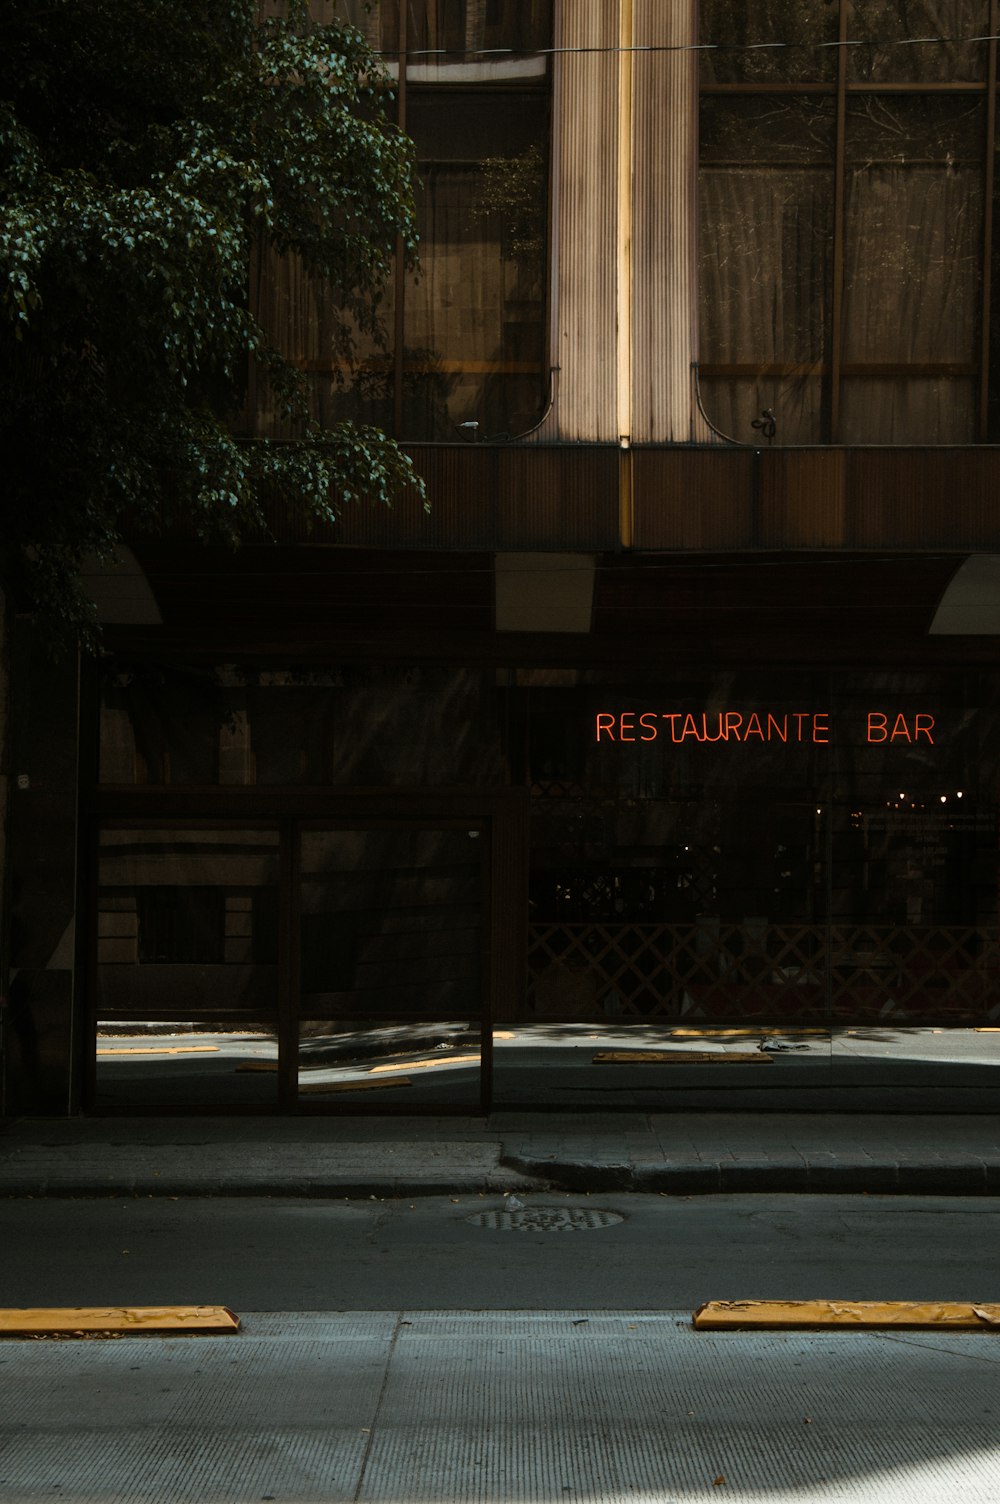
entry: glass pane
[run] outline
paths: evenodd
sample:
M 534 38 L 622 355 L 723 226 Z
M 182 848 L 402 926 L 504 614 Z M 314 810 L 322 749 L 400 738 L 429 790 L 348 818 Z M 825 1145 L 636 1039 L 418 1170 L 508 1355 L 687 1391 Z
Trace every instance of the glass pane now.
M 700 375 L 699 388 L 702 407 L 713 427 L 720 433 L 741 443 L 759 443 L 768 436 L 760 425 L 773 422 L 773 439 L 780 444 L 816 444 L 825 441 L 824 404 L 828 381 L 822 370 L 814 369 L 803 374 L 757 375 L 739 378 L 729 378 Z
M 858 1090 L 865 1087 L 873 1094 L 869 1104 L 877 1110 L 884 1102 L 884 1087 L 888 1084 L 898 1091 L 908 1092 L 913 1111 L 926 1112 L 935 1090 L 955 1088 L 996 1088 L 1000 1058 L 996 1031 L 973 1027 L 910 1027 L 890 1018 L 874 1024 L 838 1030 L 834 1036 L 832 1080 L 850 1089 L 859 1106 L 866 1105 Z
M 480 1098 L 480 1025 L 463 1021 L 422 1022 L 349 1020 L 303 1023 L 300 1028 L 298 1091 L 305 1105 L 371 1106 L 386 1103 L 405 1107 L 429 1104 L 478 1106 Z
M 524 50 L 547 47 L 551 41 L 552 0 L 455 0 L 408 0 L 409 43 L 412 48 L 441 48 L 457 53 L 478 48 L 496 48 Z
M 349 1019 L 462 1016 L 475 1021 L 481 1012 L 481 972 L 480 968 L 483 837 L 480 829 L 385 829 L 305 831 L 301 839 L 301 1007 L 304 1016 L 315 1019 Z
M 548 109 L 544 93 L 421 93 L 414 91 L 407 122 L 417 144 L 420 172 L 417 194 L 421 268 L 407 283 L 404 407 L 406 435 L 426 439 L 490 438 L 524 433 L 539 420 L 545 401 L 544 364 L 546 239 L 547 235 Z
M 837 6 L 816 1 L 805 5 L 799 0 L 755 0 L 753 5 L 734 5 L 731 0 L 699 0 L 699 43 L 708 49 L 700 53 L 702 83 L 761 83 L 831 81 L 836 73 L 836 48 L 825 44 L 836 43 L 838 32 Z
M 245 769 L 233 755 L 239 743 L 242 705 L 238 692 L 226 687 L 214 669 L 185 668 L 168 671 L 146 665 L 122 663 L 107 672 L 102 683 L 100 777 L 102 783 L 143 784 L 246 782 Z
M 842 442 L 856 444 L 884 444 L 889 442 L 923 444 L 970 444 L 976 441 L 977 380 L 951 377 L 862 379 L 848 376 L 842 384 L 840 433 Z
M 474 670 L 427 666 L 359 665 L 262 671 L 222 665 L 206 670 L 178 668 L 155 673 L 124 663 L 110 671 L 101 693 L 101 782 L 113 784 L 409 784 L 494 784 L 505 779 L 493 677 Z M 484 629 L 492 615 L 489 596 L 484 594 L 480 607 Z M 398 585 L 400 613 L 408 609 L 402 575 Z M 314 587 L 302 580 L 299 593 Z M 346 574 L 337 588 L 347 589 Z
M 394 289 L 391 267 L 387 262 L 384 289 L 377 303 L 368 303 L 365 312 L 348 308 L 346 294 L 329 280 L 307 270 L 299 257 L 269 251 L 263 256 L 256 280 L 255 315 L 281 353 L 307 375 L 310 417 L 329 425 L 346 417 L 390 428 L 392 420 L 392 344 Z M 288 420 L 262 369 L 258 369 L 256 384 L 256 419 L 260 430 L 275 438 L 296 437 L 299 427 Z
M 822 374 L 829 343 L 833 191 L 833 107 L 829 101 L 759 96 L 743 99 L 707 97 L 702 99 L 699 239 L 701 399 L 708 418 L 721 431 L 744 443 L 754 440 L 752 425 L 767 409 L 773 414 L 778 442 L 819 442 L 822 438 Z
M 259 673 L 245 691 L 256 780 L 261 785 L 301 784 L 400 785 L 493 784 L 504 779 L 494 687 L 480 671 L 429 666 L 357 665 L 334 669 Z M 406 581 L 400 577 L 399 592 L 406 590 Z
M 264 1010 L 272 1014 L 277 1008 L 278 834 L 267 830 L 104 829 L 100 834 L 97 961 L 98 1016 L 105 1018 L 109 1011 L 154 1019 L 180 1016 L 221 1015 L 234 1010 Z
M 989 0 L 951 0 L 944 6 L 937 0 L 881 0 L 876 4 L 865 2 L 848 6 L 848 38 L 863 45 L 848 48 L 848 78 L 857 82 L 955 82 L 983 80 L 986 75 L 988 47 L 984 39 L 989 33 Z M 941 41 L 918 40 L 943 37 Z
M 831 993 L 841 1021 L 868 1023 L 891 998 L 910 1024 L 942 1022 L 913 1008 L 969 1012 L 1000 1006 L 987 998 L 996 935 L 997 803 L 991 780 L 1000 734 L 990 683 L 953 675 L 855 675 L 851 680 L 804 675 L 709 677 L 703 684 L 650 682 L 526 692 L 524 733 L 532 782 L 529 1018 L 562 1022 L 815 1023 L 824 1021 Z M 576 759 L 561 755 L 566 726 L 576 729 Z
M 226 1029 L 209 1024 L 168 1020 L 151 1030 L 124 1023 L 99 1025 L 97 1039 L 96 1106 L 164 1107 L 233 1106 L 244 1105 L 273 1106 L 277 1095 L 277 1041 L 272 1026 Z
M 872 362 L 975 362 L 977 351 L 981 273 L 983 198 L 981 156 L 983 106 L 945 100 L 907 101 L 881 98 L 852 106 L 847 135 L 847 154 L 844 319 L 844 360 L 846 364 Z M 880 442 L 926 442 L 920 430 L 884 430 Z
M 407 75 L 412 82 L 451 84 L 490 83 L 531 80 L 544 81 L 548 68 L 548 58 L 542 50 L 551 47 L 553 0 L 448 0 L 408 0 Z
M 550 1020 L 543 1023 L 520 1023 L 494 1031 L 493 1101 L 499 1106 L 551 1103 L 577 1106 L 589 1098 L 604 1105 L 653 1108 L 678 1105 L 678 1098 L 697 1106 L 696 1093 L 704 1092 L 717 1103 L 720 1092 L 731 1098 L 741 1090 L 811 1090 L 829 1083 L 830 1041 L 826 1027 L 793 1025 L 777 1028 L 699 1024 L 683 1026 L 588 1024 Z

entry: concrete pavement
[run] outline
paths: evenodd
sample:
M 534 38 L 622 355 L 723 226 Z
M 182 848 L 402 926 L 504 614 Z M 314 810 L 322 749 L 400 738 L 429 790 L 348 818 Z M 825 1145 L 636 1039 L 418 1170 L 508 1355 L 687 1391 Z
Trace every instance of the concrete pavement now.
M 1000 1121 L 991 1114 L 677 1113 L 673 1114 L 496 1112 L 486 1117 L 171 1117 L 14 1120 L 0 1127 L 0 1196 L 135 1195 L 404 1196 L 528 1190 L 619 1190 L 695 1194 L 725 1191 L 995 1194 L 1000 1190 Z
M 786 1504 L 966 1504 L 994 1504 L 1000 1496 L 1000 1455 L 994 1445 L 1000 1354 L 997 1335 L 906 1332 L 704 1333 L 692 1330 L 689 1311 L 399 1312 L 244 1314 L 244 1331 L 228 1337 L 126 1337 L 116 1341 L 5 1340 L 0 1346 L 5 1402 L 0 1420 L 0 1495 L 11 1504 L 55 1498 L 78 1504 L 222 1504 L 332 1504 L 347 1500 L 408 1504 L 474 1501 L 576 1500 L 665 1504 L 781 1500 Z

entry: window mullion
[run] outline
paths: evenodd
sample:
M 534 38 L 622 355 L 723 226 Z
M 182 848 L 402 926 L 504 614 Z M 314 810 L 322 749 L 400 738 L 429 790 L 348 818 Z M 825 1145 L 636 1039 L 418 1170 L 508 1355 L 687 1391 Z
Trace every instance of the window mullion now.
M 997 0 L 991 0 L 990 8 L 984 165 L 983 214 L 983 240 L 981 306 L 980 378 L 978 433 L 979 442 L 986 441 L 989 435 L 989 399 L 990 377 L 993 205 L 993 186 L 995 166 L 995 144 L 997 65 L 997 27 L 1000 11 Z
M 841 367 L 842 363 L 842 317 L 844 274 L 845 164 L 848 0 L 840 0 L 837 73 L 833 237 L 834 242 L 831 305 L 830 383 L 830 441 L 835 443 L 839 440 Z
M 393 347 L 393 435 L 398 440 L 402 438 L 403 422 L 403 399 L 405 320 L 405 251 L 402 236 L 397 236 L 394 269 Z M 398 0 L 398 55 L 397 121 L 400 131 L 406 133 L 407 119 L 408 0 Z

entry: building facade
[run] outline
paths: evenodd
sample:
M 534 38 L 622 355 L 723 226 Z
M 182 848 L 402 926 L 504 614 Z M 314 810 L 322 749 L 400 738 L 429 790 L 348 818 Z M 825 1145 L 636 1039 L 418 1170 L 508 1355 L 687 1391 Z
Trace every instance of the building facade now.
M 384 0 L 339 11 L 364 29 L 396 78 L 399 122 L 417 144 L 422 268 L 395 276 L 381 339 L 348 364 L 334 349 L 328 294 L 291 263 L 261 257 L 251 291 L 256 314 L 309 376 L 316 415 L 373 420 L 402 440 L 426 485 L 383 511 L 349 501 L 335 527 L 311 530 L 276 514 L 272 542 L 231 555 L 175 539 L 136 543 L 116 574 L 91 581 L 106 623 L 107 660 L 53 670 L 34 661 L 30 622 L 13 622 L 7 1111 L 474 1111 L 486 1106 L 926 1106 L 978 1102 L 1000 1066 L 1000 922 L 997 915 L 1000 577 L 1000 358 L 993 226 L 998 33 L 996 0 L 913 5 L 660 0 Z M 263 378 L 249 386 L 246 437 L 284 435 Z

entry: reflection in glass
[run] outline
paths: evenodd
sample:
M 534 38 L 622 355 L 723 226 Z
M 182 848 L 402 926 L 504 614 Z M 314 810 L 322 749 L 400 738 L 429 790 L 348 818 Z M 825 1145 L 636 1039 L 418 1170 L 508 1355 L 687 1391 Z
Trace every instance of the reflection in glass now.
M 451 55 L 444 63 L 460 63 L 480 49 L 528 51 L 547 46 L 551 42 L 552 0 L 479 0 L 401 0 L 406 4 L 407 46 L 411 52 L 444 51 Z M 362 31 L 372 47 L 394 54 L 399 46 L 400 0 L 321 0 L 323 7 Z M 410 65 L 419 67 L 435 60 L 416 57 Z
M 916 101 L 882 97 L 856 101 L 848 118 L 843 352 L 845 380 L 842 437 L 847 442 L 885 442 L 892 437 L 908 442 L 965 443 L 975 441 L 976 383 L 980 309 L 983 195 L 981 155 L 983 105 L 950 100 Z M 919 369 L 928 365 L 952 368 L 939 371 Z M 863 383 L 863 391 L 851 392 L 855 381 Z
M 837 6 L 817 0 L 804 5 L 800 0 L 754 0 L 754 5 L 734 5 L 731 0 L 701 0 L 698 9 L 701 77 L 703 83 L 798 83 L 833 79 L 836 69 L 836 49 L 829 45 L 837 40 L 838 21 Z
M 568 1018 L 518 1023 L 494 1031 L 493 1101 L 498 1106 L 572 1104 L 598 1099 L 603 1105 L 666 1106 L 681 1093 L 786 1089 L 812 1090 L 829 1084 L 831 1043 L 828 1028 L 791 1023 L 780 1028 L 761 1025 L 723 1026 L 708 1023 L 681 1025 L 575 1022 Z
M 953 1087 L 995 1089 L 1000 1058 L 997 1033 L 974 1027 L 912 1027 L 886 1018 L 884 1022 L 836 1030 L 832 1046 L 832 1080 L 837 1084 L 849 1086 L 856 1095 L 859 1087 L 884 1092 L 886 1088 L 910 1088 L 914 1110 L 927 1111 L 929 1090 Z
M 153 1018 L 185 1017 L 238 1010 L 277 1009 L 278 832 L 238 829 L 133 829 L 108 827 L 100 834 L 97 961 L 97 997 L 100 1017 L 112 1012 Z
M 96 1106 L 193 1108 L 215 1106 L 274 1106 L 277 1096 L 277 1039 L 272 1027 L 232 1028 L 208 1022 L 197 1023 L 166 1020 L 151 1028 L 120 1023 L 98 1025 L 96 1056 Z
M 988 776 L 998 757 L 998 726 L 990 678 L 886 674 L 817 683 L 808 676 L 708 677 L 702 684 L 583 686 L 565 691 L 559 713 L 540 696 L 530 712 L 531 860 L 528 1006 L 523 1021 L 554 1026 L 589 1021 L 596 1027 L 856 1025 L 888 1020 L 907 1025 L 989 1027 L 1000 1018 L 1000 931 L 997 926 L 997 801 Z M 766 707 L 777 721 L 821 700 L 832 731 L 830 742 L 794 744 L 786 741 L 595 743 L 572 765 L 560 762 L 558 723 L 593 724 L 596 709 L 620 702 L 635 711 L 669 704 L 678 725 L 707 706 Z M 892 710 L 884 739 L 867 739 L 868 716 L 880 705 Z M 935 741 L 915 737 L 915 705 L 936 721 Z
M 420 267 L 406 289 L 404 420 L 407 435 L 451 442 L 462 436 L 461 423 L 478 423 L 477 439 L 523 433 L 538 420 L 543 405 L 545 248 L 547 232 L 547 99 L 543 92 L 412 91 L 407 125 L 417 145 Z
M 376 1022 L 355 1019 L 323 1022 L 311 1021 L 300 1025 L 298 1089 L 300 1097 L 315 1105 L 377 1105 L 390 1099 L 396 1104 L 438 1102 L 444 1105 L 478 1104 L 480 1096 L 480 1027 L 475 1023 L 458 1021 L 418 1022 L 401 1020 Z
M 378 302 L 359 306 L 349 290 L 308 272 L 296 258 L 269 251 L 262 257 L 255 283 L 254 313 L 277 347 L 308 376 L 311 416 L 326 424 L 347 418 L 377 425 L 402 438 L 444 441 L 509 437 L 526 432 L 539 421 L 546 399 L 544 317 L 548 186 L 548 57 L 552 33 L 552 0 L 504 0 L 486 5 L 465 0 L 428 4 L 410 0 L 407 9 L 407 92 L 387 108 L 417 147 L 418 270 L 405 279 L 405 309 L 395 304 L 401 263 L 386 267 L 385 292 Z M 363 31 L 372 47 L 382 51 L 388 74 L 399 78 L 400 12 L 395 0 L 363 5 L 353 0 L 323 0 L 324 18 L 333 11 Z M 274 437 L 294 434 L 262 371 L 257 373 L 256 422 Z M 403 349 L 396 349 L 397 317 L 402 317 Z
M 754 437 L 750 424 L 768 407 L 776 416 L 779 443 L 819 442 L 823 437 L 823 363 L 829 359 L 833 189 L 833 107 L 830 101 L 776 96 L 735 99 L 706 96 L 701 105 L 700 241 L 700 356 L 702 400 L 710 420 L 725 433 L 749 443 Z
M 848 119 L 847 148 L 848 159 L 844 361 L 848 363 L 973 362 L 976 350 L 982 223 L 981 143 L 984 106 L 946 101 L 903 101 L 881 98 L 858 104 Z
M 800 6 L 777 0 L 736 13 L 730 5 L 701 0 L 702 85 L 700 147 L 700 397 L 706 417 L 721 435 L 743 443 L 966 444 L 981 439 L 979 401 L 983 288 L 985 100 L 971 85 L 986 77 L 987 43 L 989 9 L 984 0 L 965 0 L 944 10 L 931 3 L 848 6 L 850 91 L 837 102 L 829 69 L 836 59 L 837 5 Z M 832 173 L 836 110 L 845 148 L 844 181 L 837 186 Z M 838 186 L 843 189 L 843 216 L 833 219 Z M 784 83 L 786 93 L 766 95 L 767 82 Z M 835 299 L 840 301 L 838 328 L 831 326 Z
M 989 0 L 951 0 L 943 7 L 935 0 L 869 0 L 865 3 L 849 5 L 848 37 L 853 44 L 847 51 L 848 77 L 851 82 L 872 83 L 923 83 L 979 81 L 986 77 L 990 11 Z
M 318 1019 L 464 1016 L 476 1020 L 481 1012 L 481 940 L 482 854 L 485 843 L 478 829 L 369 829 L 304 831 L 301 840 L 301 986 L 303 1015 Z

